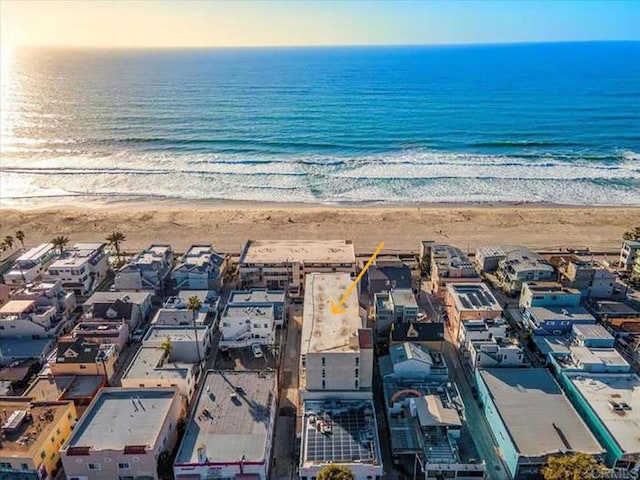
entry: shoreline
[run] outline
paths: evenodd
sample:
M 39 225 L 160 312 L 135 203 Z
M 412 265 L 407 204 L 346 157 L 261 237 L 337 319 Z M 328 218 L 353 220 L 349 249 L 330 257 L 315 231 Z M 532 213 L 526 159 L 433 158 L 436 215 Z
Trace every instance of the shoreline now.
M 640 207 L 603 207 L 561 206 L 550 204 L 436 204 L 404 206 L 368 205 L 363 207 L 241 202 L 122 202 L 105 205 L 41 206 L 24 209 L 0 207 L 0 238 L 23 230 L 28 246 L 49 240 L 58 235 L 68 236 L 70 243 L 103 241 L 106 236 L 116 230 L 122 231 L 128 239 L 123 245 L 125 251 L 138 251 L 153 243 L 170 243 L 176 251 L 184 251 L 191 243 L 205 242 L 222 252 L 239 252 L 247 239 L 352 239 L 359 251 L 373 250 L 383 240 L 386 253 L 418 251 L 421 239 L 449 243 L 470 251 L 485 244 L 516 244 L 538 249 L 559 250 L 568 247 L 605 251 L 620 249 L 622 233 L 638 225 Z

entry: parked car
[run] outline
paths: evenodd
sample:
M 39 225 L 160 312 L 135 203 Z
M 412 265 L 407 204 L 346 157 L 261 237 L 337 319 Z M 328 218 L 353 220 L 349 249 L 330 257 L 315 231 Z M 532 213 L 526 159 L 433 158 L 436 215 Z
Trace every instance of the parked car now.
M 262 358 L 263 356 L 263 352 L 260 345 L 256 343 L 251 345 L 251 347 L 254 358 Z

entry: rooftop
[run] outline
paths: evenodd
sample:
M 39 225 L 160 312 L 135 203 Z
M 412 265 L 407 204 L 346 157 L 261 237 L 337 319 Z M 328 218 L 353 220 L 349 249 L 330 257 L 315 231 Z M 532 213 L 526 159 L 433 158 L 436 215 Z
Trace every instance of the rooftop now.
M 602 453 L 603 450 L 571 405 L 549 372 L 542 368 L 519 369 L 515 368 L 479 369 L 481 377 L 488 389 L 493 402 L 519 453 L 524 456 L 537 457 L 559 452 L 582 452 L 588 454 Z M 523 414 L 523 406 L 526 406 L 526 414 Z
M 528 289 L 533 293 L 544 294 L 546 293 L 551 294 L 562 294 L 581 295 L 580 291 L 576 289 L 572 288 L 565 287 L 557 282 L 526 282 L 525 284 Z
M 303 425 L 301 453 L 301 463 L 303 467 L 310 467 L 314 465 L 332 463 L 381 466 L 381 459 L 377 428 L 373 403 L 369 400 L 328 400 L 326 401 L 305 401 L 303 407 Z
M 35 300 L 10 300 L 0 308 L 0 314 L 7 315 L 19 315 L 32 309 L 35 305 Z
M 38 261 L 43 257 L 47 255 L 54 249 L 54 245 L 50 243 L 43 243 L 38 246 L 32 248 L 28 250 L 15 260 L 18 263 L 23 262 Z
M 636 454 L 640 453 L 640 403 L 640 377 L 635 374 L 576 374 L 567 375 L 570 381 L 596 414 L 600 421 L 626 454 Z
M 516 272 L 526 271 L 531 269 L 540 270 L 544 270 L 552 273 L 554 269 L 549 262 L 537 253 L 525 247 L 517 246 L 512 247 L 504 247 L 503 249 L 505 253 L 504 265 Z
M 350 275 L 346 273 L 309 273 L 306 277 L 303 320 L 301 340 L 301 354 L 315 353 L 329 350 L 333 352 L 358 350 L 358 344 L 351 341 L 352 337 L 357 339 L 358 330 L 363 328 L 363 322 L 359 314 L 359 306 L 355 292 L 348 296 L 342 307 L 346 309 L 345 313 L 333 314 L 330 305 L 330 301 L 338 302 L 346 291 L 352 282 Z
M 194 369 L 194 364 L 182 362 L 165 361 L 165 352 L 160 348 L 156 346 L 148 346 L 142 345 L 139 349 L 123 376 L 123 379 L 133 379 L 156 378 L 165 379 L 174 378 L 183 379 L 187 378 L 189 371 Z
M 97 450 L 121 450 L 126 446 L 154 446 L 163 424 L 178 393 L 177 389 L 165 388 L 102 388 L 76 426 L 65 448 L 76 447 L 90 447 Z
M 573 332 L 576 336 L 579 336 L 586 339 L 604 339 L 611 340 L 614 338 L 602 325 L 598 324 L 578 324 L 572 326 Z
M 414 295 L 411 289 L 396 289 L 390 291 L 390 296 L 392 300 L 395 307 L 411 308 L 418 309 L 418 306 Z
M 191 326 L 193 323 L 193 312 L 186 309 L 164 308 L 160 308 L 156 313 L 152 320 L 152 325 L 176 325 L 174 326 L 183 325 Z M 196 317 L 196 325 L 205 325 L 209 323 L 209 320 L 206 312 L 198 311 Z
M 227 304 L 241 303 L 285 303 L 285 292 L 281 290 L 252 289 L 250 290 L 236 290 L 231 292 Z
M 569 347 L 574 366 L 596 365 L 598 364 L 607 367 L 617 366 L 616 367 L 628 368 L 629 364 L 619 352 L 614 348 L 594 348 L 593 347 L 575 346 Z M 560 365 L 566 366 L 565 362 Z
M 88 261 L 101 250 L 105 248 L 106 244 L 104 243 L 79 243 L 64 251 L 60 257 L 51 264 L 49 268 L 69 268 L 82 266 L 86 262 Z
M 603 316 L 608 316 L 612 315 L 621 316 L 628 316 L 632 317 L 636 316 L 640 316 L 640 309 L 636 308 L 631 304 L 622 302 L 602 300 L 594 302 L 594 310 L 596 314 Z
M 452 295 L 458 311 L 473 310 L 502 310 L 498 302 L 488 286 L 482 283 L 460 283 L 456 284 L 450 284 L 446 287 Z
M 240 259 L 240 264 L 277 264 L 298 262 L 315 264 L 320 263 L 328 263 L 355 264 L 355 252 L 353 244 L 350 240 L 322 240 L 314 241 L 292 240 L 249 240 L 243 249 Z
M 219 267 L 224 262 L 224 257 L 213 249 L 212 245 L 191 245 L 185 254 L 180 259 L 176 269 L 198 270 L 198 269 Z
M 131 259 L 129 263 L 130 265 L 149 266 L 155 263 L 161 262 L 159 263 L 165 262 L 167 254 L 172 251 L 171 246 L 167 244 L 156 244 L 148 246 L 148 248 L 142 251 Z
M 97 375 L 82 375 L 76 376 L 72 375 L 52 376 L 43 375 L 37 377 L 35 381 L 30 385 L 24 395 L 32 398 L 37 401 L 41 401 L 72 400 L 93 397 L 102 386 L 104 382 L 104 377 Z
M 18 456 L 24 458 L 25 456 L 34 457 L 44 442 L 48 440 L 54 427 L 68 411 L 71 406 L 71 402 L 52 402 L 48 401 L 42 402 L 30 397 L 0 397 L 0 406 L 3 437 L 0 446 L 0 457 Z
M 195 342 L 195 335 L 192 327 L 185 328 L 185 326 L 177 326 L 175 327 L 158 325 L 160 326 L 151 326 L 144 337 L 144 342 L 152 342 L 163 343 L 167 338 L 172 342 Z M 203 343 L 207 326 L 198 326 L 198 342 Z
M 547 307 L 531 307 L 528 310 L 532 317 L 538 322 L 542 322 L 550 320 L 563 321 L 592 321 L 595 323 L 595 318 L 584 307 L 575 307 L 571 306 L 567 307 L 555 306 L 551 306 Z
M 0 342 L 0 357 L 31 358 L 39 358 L 45 353 L 53 342 L 53 339 L 38 339 L 17 337 L 13 338 L 2 338 Z
M 435 244 L 431 246 L 432 261 L 436 263 L 439 268 L 456 269 L 460 270 L 464 269 L 473 270 L 475 274 L 474 267 L 467 255 L 467 254 L 458 248 L 453 246 L 441 244 Z
M 556 355 L 570 355 L 569 345 L 569 341 L 565 336 L 539 335 L 534 335 L 532 338 L 537 348 L 540 350 L 541 354 L 545 356 L 550 353 Z
M 175 460 L 175 464 L 215 462 L 239 462 L 242 457 L 248 462 L 266 461 L 267 441 L 271 440 L 270 417 L 273 413 L 276 390 L 276 372 L 238 371 L 208 371 L 193 408 L 189 423 Z
M 395 322 L 392 326 L 391 333 L 391 340 L 395 342 L 414 341 L 412 342 L 429 341 L 444 341 L 444 324 L 437 322 L 411 322 L 413 323 L 403 322 L 399 323 Z
M 638 240 L 626 240 L 622 243 L 625 243 L 623 244 L 629 246 L 632 248 L 640 248 L 640 241 Z
M 123 302 L 136 304 L 139 305 L 143 303 L 152 296 L 147 292 L 123 291 L 119 292 L 96 292 L 84 302 L 83 306 L 87 307 L 94 304 L 105 303 L 109 304 L 119 300 Z

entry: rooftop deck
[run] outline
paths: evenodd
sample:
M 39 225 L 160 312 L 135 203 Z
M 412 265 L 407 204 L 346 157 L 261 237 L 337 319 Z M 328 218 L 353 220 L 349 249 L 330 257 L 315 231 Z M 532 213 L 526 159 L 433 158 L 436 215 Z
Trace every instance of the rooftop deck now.
M 318 264 L 355 264 L 355 250 L 352 242 L 348 240 L 322 240 L 314 241 L 292 240 L 249 240 L 245 246 L 240 258 L 240 264 L 284 264 L 296 262 Z

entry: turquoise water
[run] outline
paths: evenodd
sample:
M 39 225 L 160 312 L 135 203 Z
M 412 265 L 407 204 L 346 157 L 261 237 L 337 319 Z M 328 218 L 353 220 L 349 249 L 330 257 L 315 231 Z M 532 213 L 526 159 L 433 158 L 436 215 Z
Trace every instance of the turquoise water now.
M 112 199 L 203 199 L 335 203 L 368 202 L 380 203 L 525 201 L 576 204 L 640 204 L 640 42 L 541 44 L 499 46 L 311 48 L 125 51 L 92 50 L 20 50 L 2 58 L 1 189 L 2 204 L 65 201 L 108 201 Z

